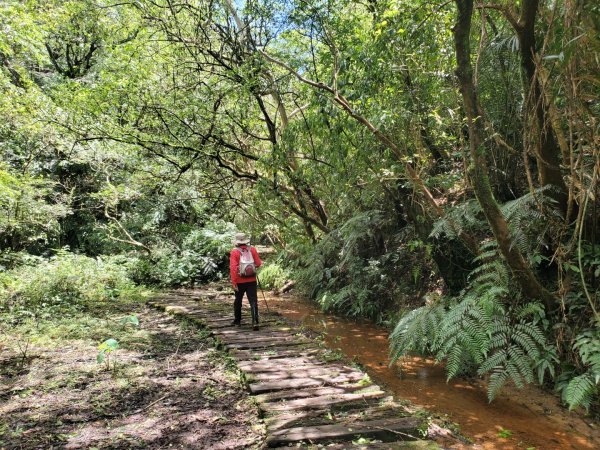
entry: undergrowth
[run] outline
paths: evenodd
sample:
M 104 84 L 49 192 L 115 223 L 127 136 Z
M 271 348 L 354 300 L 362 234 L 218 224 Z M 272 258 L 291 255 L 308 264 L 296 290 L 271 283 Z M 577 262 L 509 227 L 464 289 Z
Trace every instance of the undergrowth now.
M 283 287 L 286 282 L 290 279 L 290 274 L 288 270 L 284 268 L 278 263 L 267 263 L 260 269 L 259 276 L 259 280 L 262 288 L 267 289 L 279 289 Z
M 180 242 L 167 242 L 153 246 L 151 254 L 139 257 L 131 267 L 130 275 L 136 282 L 163 286 L 179 286 L 208 281 L 220 278 L 227 272 L 229 251 L 231 250 L 233 236 L 236 230 L 234 224 L 219 221 L 198 229 L 194 229 L 184 236 Z
M 476 375 L 488 377 L 488 400 L 493 400 L 504 384 L 511 383 L 520 388 L 529 383 L 549 384 L 551 380 L 570 409 L 582 406 L 586 409 L 596 409 L 599 401 L 600 365 L 600 325 L 589 307 L 589 302 L 575 289 L 565 292 L 562 303 L 562 311 L 546 311 L 543 305 L 535 301 L 525 301 L 498 251 L 495 239 L 484 241 L 475 262 L 477 267 L 470 274 L 468 286 L 459 296 L 430 302 L 407 313 L 397 324 L 390 337 L 390 349 L 393 362 L 410 353 L 431 355 L 446 363 L 448 379 L 461 375 Z M 555 223 L 547 217 L 557 217 L 552 199 L 544 195 L 548 189 L 542 189 L 500 206 L 508 221 L 513 243 L 535 268 L 548 263 L 549 259 L 543 255 L 547 240 Z M 452 238 L 464 230 L 476 231 L 482 229 L 481 209 L 473 200 L 451 211 L 451 220 L 444 219 L 437 222 L 431 235 L 435 237 L 445 235 Z M 568 261 L 561 263 L 559 270 L 580 276 L 582 268 L 591 274 L 600 264 L 595 264 L 594 253 L 588 249 L 589 256 L 578 266 Z
M 17 340 L 20 345 L 38 344 L 48 346 L 60 346 L 66 339 L 83 339 L 96 342 L 121 333 L 125 327 L 115 317 L 128 314 L 132 304 L 142 303 L 150 291 L 140 286 L 136 286 L 127 276 L 127 268 L 123 258 L 93 258 L 62 251 L 50 259 L 37 260 L 35 265 L 24 264 L 4 273 L 0 280 L 0 331 L 10 340 Z
M 323 311 L 332 311 L 353 317 L 367 317 L 379 322 L 384 321 L 392 306 L 397 302 L 399 297 L 414 298 L 414 292 L 422 290 L 428 283 L 432 265 L 430 246 L 415 238 L 413 230 L 405 229 L 401 232 L 395 231 L 395 224 L 380 210 L 372 210 L 357 214 L 309 248 L 300 249 L 302 256 L 296 263 L 297 269 L 294 273 L 301 287 L 310 297 L 316 299 Z
M 461 375 L 479 374 L 489 376 L 488 399 L 493 400 L 503 385 L 510 381 L 520 388 L 536 379 L 541 384 L 547 372 L 553 377 L 557 361 L 556 350 L 551 346 L 546 337 L 544 308 L 540 303 L 523 303 L 512 287 L 512 281 L 506 268 L 499 258 L 495 244 L 489 241 L 478 258 L 479 267 L 473 271 L 471 286 L 463 295 L 448 302 L 426 305 L 407 314 L 397 325 L 390 337 L 393 362 L 412 351 L 434 354 L 438 361 L 445 360 L 448 379 Z

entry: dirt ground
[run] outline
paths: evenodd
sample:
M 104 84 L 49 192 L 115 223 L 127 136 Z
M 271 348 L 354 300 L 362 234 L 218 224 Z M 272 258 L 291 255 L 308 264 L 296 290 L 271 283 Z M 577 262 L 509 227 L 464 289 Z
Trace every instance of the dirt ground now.
M 26 362 L 14 351 L 0 345 L 0 449 L 48 449 L 59 448 L 74 449 L 193 448 L 214 449 L 260 448 L 265 431 L 257 418 L 257 410 L 243 388 L 234 365 L 224 354 L 214 349 L 212 341 L 203 330 L 143 306 L 134 311 L 140 322 L 139 332 L 126 348 L 117 349 L 112 356 L 116 370 L 96 362 L 97 346 L 81 341 L 71 341 L 56 348 L 30 348 Z

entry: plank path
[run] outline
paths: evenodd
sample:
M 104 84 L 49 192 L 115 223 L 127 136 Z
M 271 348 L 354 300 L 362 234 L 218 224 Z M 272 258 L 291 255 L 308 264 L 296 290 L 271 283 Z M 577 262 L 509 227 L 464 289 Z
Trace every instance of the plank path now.
M 439 448 L 434 442 L 421 440 L 419 430 L 426 426 L 421 418 L 411 416 L 378 386 L 371 381 L 365 372 L 332 356 L 332 352 L 323 347 L 319 340 L 300 333 L 299 326 L 291 324 L 276 314 L 266 313 L 262 301 L 260 331 L 253 331 L 250 324 L 250 313 L 245 299 L 242 323 L 240 327 L 231 326 L 233 297 L 228 291 L 206 287 L 201 289 L 171 291 L 151 301 L 151 305 L 172 314 L 184 317 L 205 326 L 221 344 L 236 360 L 250 392 L 257 404 L 266 426 L 266 447 L 282 447 L 306 444 L 325 443 L 328 449 L 367 448 L 393 449 L 422 448 L 432 449 Z

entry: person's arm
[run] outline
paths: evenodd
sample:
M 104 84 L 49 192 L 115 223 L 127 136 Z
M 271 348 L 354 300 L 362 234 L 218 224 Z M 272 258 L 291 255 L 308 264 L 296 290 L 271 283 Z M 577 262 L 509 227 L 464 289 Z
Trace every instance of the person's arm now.
M 238 287 L 236 282 L 239 266 L 240 256 L 240 252 L 234 249 L 230 253 L 230 277 L 232 284 L 234 290 L 237 291 Z
M 258 253 L 255 247 L 251 247 L 251 251 L 254 261 L 255 264 L 257 268 L 261 266 L 262 264 L 262 262 Z

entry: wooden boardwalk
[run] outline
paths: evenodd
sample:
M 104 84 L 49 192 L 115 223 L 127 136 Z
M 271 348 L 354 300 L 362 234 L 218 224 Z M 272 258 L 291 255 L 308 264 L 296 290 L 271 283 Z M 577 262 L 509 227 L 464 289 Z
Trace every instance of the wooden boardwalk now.
M 410 415 L 378 386 L 371 381 L 366 373 L 346 363 L 331 358 L 331 351 L 324 349 L 319 340 L 307 336 L 275 314 L 266 314 L 261 310 L 260 331 L 251 331 L 250 314 L 245 300 L 241 327 L 232 327 L 232 295 L 228 292 L 205 288 L 201 290 L 178 290 L 161 296 L 149 303 L 174 315 L 180 315 L 197 322 L 208 328 L 237 361 L 251 394 L 256 402 L 266 425 L 266 447 L 298 446 L 302 444 L 327 443 L 327 449 L 363 448 L 392 449 L 421 448 L 433 449 L 439 448 L 435 443 L 418 439 L 422 434 L 419 430 L 427 427 L 423 420 Z

